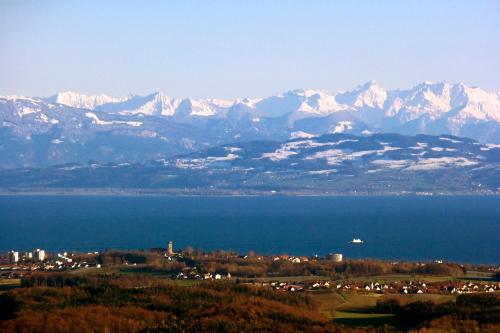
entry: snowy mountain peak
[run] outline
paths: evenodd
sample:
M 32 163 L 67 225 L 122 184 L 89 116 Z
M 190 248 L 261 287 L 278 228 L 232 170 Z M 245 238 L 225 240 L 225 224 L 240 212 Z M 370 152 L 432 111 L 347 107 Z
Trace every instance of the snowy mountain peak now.
M 134 100 L 130 100 L 131 103 L 124 103 L 123 110 L 118 113 L 123 114 L 138 114 L 151 115 L 172 116 L 175 112 L 176 109 L 180 104 L 182 100 L 180 99 L 174 99 L 167 96 L 161 92 L 155 92 L 144 97 L 136 96 Z
M 153 93 L 148 96 L 151 96 L 155 101 L 159 102 L 161 102 L 171 99 L 168 96 L 163 93 L 158 91 L 159 92 L 153 92 Z
M 284 94 L 287 95 L 292 95 L 299 96 L 304 98 L 308 98 L 314 96 L 325 96 L 330 95 L 327 91 L 314 89 L 296 89 L 288 91 Z
M 385 102 L 387 98 L 387 91 L 379 85 L 376 81 L 373 80 L 357 87 L 352 91 L 337 93 L 336 98 L 337 102 L 354 106 L 360 108 L 366 107 L 373 108 L 383 108 Z
M 500 99 L 497 94 L 487 92 L 478 88 L 472 88 L 463 83 L 452 84 L 445 82 L 441 82 L 435 83 L 427 81 L 407 90 L 399 90 L 391 92 L 391 97 L 385 112 L 386 116 L 391 117 L 396 116 L 400 122 L 404 122 L 413 121 L 424 116 L 432 120 L 447 118 L 449 128 L 454 128 L 451 134 L 457 134 L 459 128 L 463 127 L 467 119 L 474 119 L 477 121 L 485 121 L 489 120 L 500 121 Z
M 357 87 L 360 88 L 362 89 L 360 90 L 369 90 L 378 89 L 382 89 L 381 85 L 375 80 L 371 80 Z
M 88 95 L 82 94 L 75 92 L 69 91 L 65 91 L 57 94 L 47 99 L 49 102 L 54 103 L 60 104 L 77 108 L 94 109 L 98 106 L 110 103 L 116 103 L 121 102 L 127 100 L 128 97 L 115 98 L 104 94 L 96 95 Z

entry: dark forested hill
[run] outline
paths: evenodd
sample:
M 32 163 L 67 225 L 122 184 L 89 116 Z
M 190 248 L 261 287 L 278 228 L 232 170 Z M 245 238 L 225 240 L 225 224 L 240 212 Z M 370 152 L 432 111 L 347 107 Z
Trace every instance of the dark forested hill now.
M 500 145 L 482 144 L 470 139 L 444 135 L 438 136 L 421 135 L 407 136 L 396 134 L 375 134 L 367 136 L 358 136 L 346 134 L 329 134 L 317 137 L 298 138 L 281 142 L 269 141 L 252 141 L 219 146 L 191 154 L 168 159 L 154 160 L 143 163 L 109 163 L 69 164 L 37 169 L 25 168 L 0 171 L 0 188 L 5 190 L 34 189 L 136 189 L 193 191 L 233 191 L 336 193 L 411 193 L 422 192 L 445 193 L 497 193 L 500 187 Z

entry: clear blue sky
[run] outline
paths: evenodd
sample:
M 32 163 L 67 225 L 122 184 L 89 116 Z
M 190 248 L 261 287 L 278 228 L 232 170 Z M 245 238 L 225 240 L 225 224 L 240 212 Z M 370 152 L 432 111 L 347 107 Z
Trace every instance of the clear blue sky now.
M 212 97 L 263 96 L 295 88 L 317 88 L 331 90 L 350 88 L 374 78 L 387 88 L 408 87 L 424 80 L 456 82 L 460 81 L 492 90 L 500 90 L 500 1 L 269 1 L 4 1 L 0 1 L 0 94 L 17 94 L 47 96 L 63 90 L 120 95 L 158 91 L 177 97 Z

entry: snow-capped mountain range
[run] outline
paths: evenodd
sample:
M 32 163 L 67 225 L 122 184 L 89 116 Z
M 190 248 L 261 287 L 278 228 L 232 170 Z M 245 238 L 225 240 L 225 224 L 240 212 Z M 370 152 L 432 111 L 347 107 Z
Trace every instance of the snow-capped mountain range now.
M 500 143 L 500 92 L 489 92 L 460 83 L 456 84 L 424 82 L 409 89 L 386 90 L 373 80 L 350 91 L 330 92 L 318 90 L 294 90 L 264 98 L 245 98 L 237 100 L 172 98 L 158 92 L 145 96 L 132 95 L 118 98 L 105 95 L 90 96 L 72 92 L 65 92 L 46 98 L 14 96 L 0 96 L 0 168 L 11 168 L 25 166 L 43 166 L 71 162 L 134 162 L 167 157 L 199 150 L 225 143 L 255 140 L 283 140 L 299 137 L 309 137 L 329 133 L 343 133 L 366 135 L 371 133 L 430 134 L 448 134 L 472 138 L 484 143 Z

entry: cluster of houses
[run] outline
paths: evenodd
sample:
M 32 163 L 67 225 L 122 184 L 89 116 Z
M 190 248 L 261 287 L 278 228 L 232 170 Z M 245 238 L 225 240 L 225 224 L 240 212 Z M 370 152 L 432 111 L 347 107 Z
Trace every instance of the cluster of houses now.
M 273 288 L 273 289 L 286 291 L 293 292 L 297 292 L 302 291 L 307 287 L 303 284 L 305 283 L 298 282 L 300 283 L 288 282 L 271 282 L 267 283 L 263 283 L 262 285 L 265 286 L 269 286 Z
M 460 281 L 450 282 L 435 282 L 431 283 L 419 282 L 413 282 L 398 282 L 389 284 L 388 292 L 394 292 L 404 294 L 421 294 L 425 293 L 432 294 L 457 294 L 468 293 L 491 292 L 500 291 L 500 282 L 496 283 L 492 282 L 465 282 Z
M 231 274 L 229 273 L 225 274 L 219 273 L 209 273 L 211 272 L 201 274 L 196 271 L 196 267 L 192 268 L 192 269 L 181 272 L 176 275 L 176 279 L 182 279 L 187 280 L 185 279 L 194 280 L 220 280 L 231 279 Z
M 459 294 L 465 293 L 488 292 L 500 292 L 500 282 L 496 283 L 491 283 L 477 284 L 471 282 L 465 283 L 461 285 L 451 285 L 446 287 L 446 291 L 452 294 L 456 293 Z
M 287 260 L 294 263 L 309 262 L 309 258 L 305 256 L 299 256 L 279 255 L 281 256 L 277 256 L 273 257 L 273 261 L 286 260 Z M 339 253 L 329 253 L 323 258 L 328 260 L 332 260 L 336 262 L 342 262 L 343 258 L 343 255 Z M 318 255 L 316 255 L 312 258 L 316 260 L 321 259 Z
M 258 283 L 258 285 L 265 287 L 272 287 L 273 289 L 293 292 L 306 290 L 333 289 L 346 292 L 367 293 L 376 293 L 383 294 L 387 293 L 398 294 L 453 294 L 472 293 L 495 292 L 500 292 L 500 282 L 479 282 L 475 283 L 471 282 L 434 282 L 428 283 L 420 281 L 415 282 L 411 281 L 383 283 L 376 282 L 364 283 L 357 282 L 313 281 L 288 282 L 272 281 Z
M 32 252 L 26 252 L 10 251 L 7 256 L 7 257 L 0 261 L 0 278 L 20 278 L 34 271 L 60 271 L 69 270 L 92 267 L 100 268 L 102 266 L 94 262 L 88 262 L 85 260 L 77 260 L 78 257 L 73 254 L 69 254 L 66 252 L 55 255 L 48 256 L 46 252 L 40 248 Z M 99 253 L 95 252 L 90 254 L 95 255 Z
M 305 256 L 297 256 L 279 255 L 281 256 L 277 256 L 273 257 L 273 261 L 286 260 L 291 261 L 289 262 L 295 263 L 308 262 L 309 260 L 309 258 Z
M 57 255 L 46 267 L 54 269 L 60 269 L 58 270 L 69 269 L 73 269 L 89 267 L 92 265 L 85 261 L 77 261 L 74 255 L 65 252 L 63 253 L 58 253 Z M 100 264 L 94 264 L 94 266 L 100 267 Z

